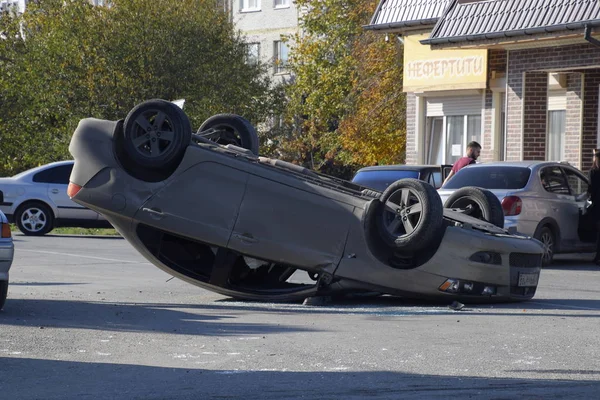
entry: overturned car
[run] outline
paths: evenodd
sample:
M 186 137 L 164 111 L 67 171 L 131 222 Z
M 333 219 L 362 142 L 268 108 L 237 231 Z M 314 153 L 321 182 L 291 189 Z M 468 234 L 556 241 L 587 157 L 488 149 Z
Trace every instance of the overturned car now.
M 418 298 L 478 302 L 527 300 L 534 296 L 538 282 L 543 249 L 539 242 L 530 238 L 511 234 L 502 228 L 502 210 L 496 197 L 480 189 L 469 188 L 459 202 L 461 209 L 444 209 L 437 193 L 431 185 L 415 179 L 402 179 L 392 184 L 382 193 L 283 161 L 259 156 L 256 132 L 249 122 L 239 116 L 222 114 L 209 118 L 195 134 L 184 111 L 172 103 L 162 100 L 150 100 L 140 104 L 130 111 L 125 120 L 115 121 L 83 119 L 72 137 L 69 149 L 75 160 L 68 192 L 74 201 L 100 213 L 149 261 L 170 274 L 193 284 L 234 298 L 273 301 L 297 301 L 308 297 L 363 292 L 372 292 Z M 306 271 L 305 280 L 290 279 L 300 271 Z

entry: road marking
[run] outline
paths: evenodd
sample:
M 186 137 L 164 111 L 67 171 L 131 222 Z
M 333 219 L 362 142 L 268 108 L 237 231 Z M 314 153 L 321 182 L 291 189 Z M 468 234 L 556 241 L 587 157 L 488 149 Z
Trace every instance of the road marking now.
M 89 256 L 87 256 L 76 254 L 57 252 L 46 251 L 32 250 L 27 250 L 27 252 L 38 253 L 50 254 L 59 255 L 69 256 L 81 258 L 96 259 L 96 260 L 111 261 L 125 263 L 130 263 L 141 264 L 146 263 L 148 262 L 130 261 L 108 258 Z
M 547 303 L 532 301 L 528 302 L 532 304 L 544 305 L 548 305 L 562 307 L 575 309 L 592 310 L 600 310 L 599 308 L 588 307 L 574 306 L 552 303 Z

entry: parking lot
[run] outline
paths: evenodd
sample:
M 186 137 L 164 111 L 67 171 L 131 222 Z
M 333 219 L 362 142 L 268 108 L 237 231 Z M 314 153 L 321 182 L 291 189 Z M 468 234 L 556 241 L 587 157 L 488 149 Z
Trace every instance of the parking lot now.
M 279 304 L 235 301 L 175 279 L 145 261 L 123 238 L 48 236 L 36 238 L 15 234 L 15 255 L 7 303 L 0 315 L 0 392 L 5 399 L 172 399 L 255 399 L 450 398 L 594 398 L 600 388 L 600 358 L 598 322 L 600 315 L 600 269 L 589 262 L 590 255 L 560 260 L 542 271 L 538 293 L 532 302 L 497 305 L 467 305 L 460 311 L 453 311 L 444 304 L 427 304 L 390 297 L 349 299 L 318 307 L 295 304 Z

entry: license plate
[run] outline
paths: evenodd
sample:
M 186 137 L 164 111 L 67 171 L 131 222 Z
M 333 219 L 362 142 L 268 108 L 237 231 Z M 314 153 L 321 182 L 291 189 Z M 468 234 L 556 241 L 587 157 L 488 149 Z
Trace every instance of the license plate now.
M 539 274 L 535 273 L 521 273 L 519 274 L 518 285 L 520 287 L 524 287 L 537 286 L 539 277 Z

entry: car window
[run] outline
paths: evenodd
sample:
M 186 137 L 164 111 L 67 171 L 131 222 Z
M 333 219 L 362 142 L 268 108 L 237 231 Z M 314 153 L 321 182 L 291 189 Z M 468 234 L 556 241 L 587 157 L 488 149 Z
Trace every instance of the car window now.
M 556 166 L 554 167 L 547 167 L 543 169 L 540 173 L 540 177 L 542 185 L 547 192 L 558 194 L 564 194 L 569 195 L 570 193 L 569 187 L 565 176 L 562 171 L 560 167 Z
M 588 188 L 588 184 L 585 178 L 580 174 L 574 170 L 567 168 L 563 168 L 564 172 L 566 176 L 569 187 L 573 195 L 578 196 L 582 194 L 587 192 Z
M 520 189 L 526 186 L 532 171 L 528 167 L 508 166 L 483 166 L 481 167 L 466 167 L 458 171 L 443 187 L 445 189 L 456 189 L 468 186 L 475 186 L 487 189 Z
M 359 171 L 352 180 L 352 182 L 380 191 L 384 190 L 392 183 L 400 179 L 409 178 L 413 178 L 418 179 L 419 175 L 419 171 L 393 170 L 369 170 L 365 171 Z
M 73 168 L 73 164 L 69 164 L 55 167 L 44 170 L 37 173 L 32 177 L 34 182 L 44 183 L 63 184 L 67 185 L 69 183 L 69 179 L 71 172 Z
M 442 182 L 442 176 L 441 172 L 432 172 L 429 177 L 429 183 L 436 188 L 438 188 L 441 186 Z

